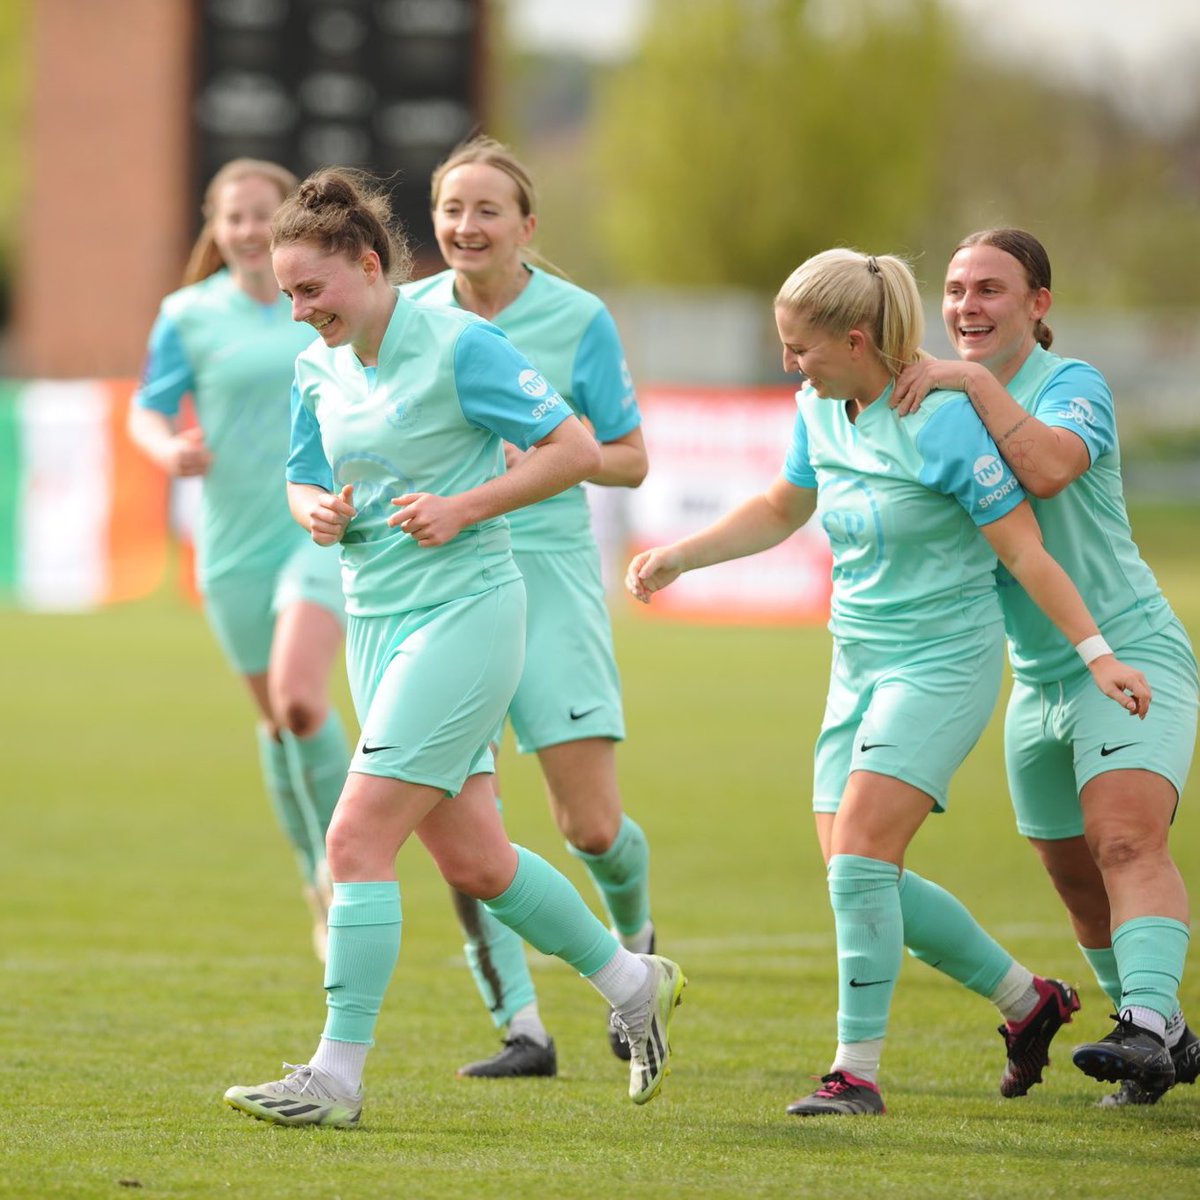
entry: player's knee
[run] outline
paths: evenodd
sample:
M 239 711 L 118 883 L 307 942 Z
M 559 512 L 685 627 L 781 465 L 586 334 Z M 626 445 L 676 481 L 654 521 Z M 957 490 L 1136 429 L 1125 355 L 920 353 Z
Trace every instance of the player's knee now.
M 1123 870 L 1159 858 L 1165 851 L 1165 841 L 1154 831 L 1140 831 L 1121 830 L 1106 834 L 1102 834 L 1094 840 L 1093 850 L 1097 864 L 1103 873 Z
M 345 880 L 352 876 L 356 863 L 357 856 L 354 852 L 353 845 L 350 839 L 346 838 L 336 826 L 331 826 L 326 835 L 326 860 L 332 877 L 336 880 Z
M 378 840 L 367 831 L 360 830 L 353 821 L 339 820 L 336 815 L 326 834 L 326 859 L 333 879 L 342 883 L 368 879 L 385 878 L 388 865 L 387 855 L 381 852 Z
M 502 893 L 511 882 L 511 872 L 506 872 L 503 867 L 468 853 L 458 853 L 439 856 L 437 860 L 438 867 L 444 879 L 451 888 L 469 898 L 480 901 L 494 898 Z
M 325 714 L 322 706 L 315 704 L 306 697 L 292 696 L 283 696 L 276 706 L 276 718 L 280 726 L 298 738 L 306 738 L 316 733 L 323 723 Z
M 597 856 L 606 853 L 612 846 L 616 837 L 616 829 L 610 830 L 600 827 L 575 827 L 565 833 L 566 838 L 575 849 L 588 855 Z
M 561 833 L 574 849 L 589 855 L 605 854 L 613 845 L 621 829 L 622 815 L 619 808 L 612 812 L 598 805 L 567 806 L 562 804 L 555 804 L 555 817 Z

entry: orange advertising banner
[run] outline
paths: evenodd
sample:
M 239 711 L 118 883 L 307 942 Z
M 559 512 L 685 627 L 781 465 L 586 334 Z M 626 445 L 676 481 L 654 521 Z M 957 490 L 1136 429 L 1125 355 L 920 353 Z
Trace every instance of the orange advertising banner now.
M 38 611 L 87 611 L 105 604 L 140 598 L 158 588 L 167 562 L 166 478 L 131 445 L 125 431 L 133 383 L 127 380 L 31 380 L 0 383 L 0 602 Z
M 796 412 L 793 390 L 778 388 L 743 389 L 686 387 L 651 387 L 638 391 L 651 467 L 645 483 L 631 495 L 629 520 L 633 552 L 674 541 L 707 525 L 769 485 L 783 469 Z M 764 553 L 687 573 L 648 604 L 633 606 L 649 616 L 715 623 L 824 623 L 829 616 L 831 556 L 825 532 L 811 522 L 782 544 Z

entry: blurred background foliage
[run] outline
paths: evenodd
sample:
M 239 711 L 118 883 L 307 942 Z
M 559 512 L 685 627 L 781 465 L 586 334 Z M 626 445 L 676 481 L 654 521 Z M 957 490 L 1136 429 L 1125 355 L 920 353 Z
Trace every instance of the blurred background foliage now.
M 498 45 L 492 127 L 524 150 L 540 183 L 547 220 L 538 242 L 547 257 L 590 281 L 686 288 L 737 287 L 768 294 L 805 255 L 838 243 L 914 256 L 924 284 L 937 286 L 946 257 L 963 233 L 1001 222 L 1032 227 L 1052 249 L 1059 300 L 1091 307 L 1171 308 L 1200 303 L 1200 110 L 1166 128 L 1139 119 L 1118 88 L 1090 89 L 1063 73 L 1036 70 L 990 54 L 962 17 L 936 0 L 651 0 L 642 43 L 628 60 L 612 63 L 523 54 L 518 46 Z
M 510 39 L 507 0 L 486 0 L 488 15 L 485 109 L 487 130 L 511 142 L 534 169 L 545 219 L 537 244 L 547 259 L 591 287 L 732 288 L 768 295 L 804 256 L 836 243 L 912 256 L 926 291 L 936 294 L 946 256 L 964 233 L 987 224 L 1011 223 L 1032 227 L 1051 248 L 1058 302 L 1096 309 L 1180 310 L 1200 307 L 1200 101 L 1173 123 L 1146 122 L 1115 76 L 1111 87 L 1089 87 L 1068 75 L 998 57 L 948 0 L 650 0 L 639 46 L 619 61 L 529 53 Z M 0 327 L 4 322 L 20 228 L 33 0 L 8 0 L 0 8 Z

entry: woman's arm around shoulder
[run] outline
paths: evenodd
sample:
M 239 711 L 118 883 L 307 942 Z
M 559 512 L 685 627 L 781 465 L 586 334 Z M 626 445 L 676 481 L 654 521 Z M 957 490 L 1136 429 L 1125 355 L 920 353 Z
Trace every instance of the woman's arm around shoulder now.
M 890 402 L 901 418 L 917 409 L 931 391 L 940 389 L 964 392 L 1024 489 L 1037 498 L 1051 498 L 1088 470 L 1092 462 L 1084 439 L 1066 429 L 1048 425 L 1025 410 L 984 365 L 971 362 L 928 358 L 906 367 L 898 378 Z

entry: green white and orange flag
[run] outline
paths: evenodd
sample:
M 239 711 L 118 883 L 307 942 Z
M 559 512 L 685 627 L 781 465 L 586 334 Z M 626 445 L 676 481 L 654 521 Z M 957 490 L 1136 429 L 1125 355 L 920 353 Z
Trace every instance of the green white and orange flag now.
M 145 595 L 160 586 L 167 559 L 167 489 L 165 476 L 136 450 L 124 432 L 133 385 L 131 381 L 34 381 L 0 383 L 0 603 L 44 611 L 77 611 Z

